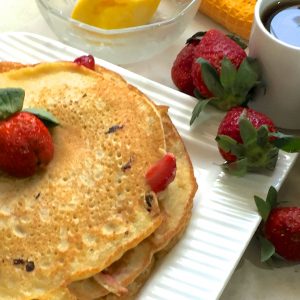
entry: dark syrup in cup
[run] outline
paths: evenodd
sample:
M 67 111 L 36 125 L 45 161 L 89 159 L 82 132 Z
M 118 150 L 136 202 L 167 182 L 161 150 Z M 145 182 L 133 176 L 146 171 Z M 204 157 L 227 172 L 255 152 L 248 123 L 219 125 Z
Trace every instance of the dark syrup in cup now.
M 300 47 L 300 0 L 295 1 L 291 0 L 292 1 L 279 1 L 266 8 L 261 17 L 263 23 L 267 30 L 276 38 L 281 41 L 296 47 Z

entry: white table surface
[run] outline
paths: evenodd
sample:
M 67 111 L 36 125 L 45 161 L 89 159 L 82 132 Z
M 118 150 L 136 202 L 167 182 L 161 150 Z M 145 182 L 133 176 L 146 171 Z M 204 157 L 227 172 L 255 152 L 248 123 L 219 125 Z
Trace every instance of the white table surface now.
M 220 299 L 223 300 L 253 300 L 251 299 L 293 300 L 300 299 L 300 288 L 299 279 L 300 265 L 291 265 L 273 269 L 259 262 L 259 245 L 254 237 L 249 245 L 238 266 L 231 278 Z M 34 0 L 0 0 L 0 33 L 10 31 L 23 31 L 37 33 L 52 38 L 57 39 L 43 19 L 38 10 Z M 191 22 L 185 33 L 168 49 L 150 60 L 149 63 L 140 63 L 127 66 L 127 68 L 139 74 L 169 86 L 174 87 L 170 77 L 170 70 L 172 63 L 178 52 L 182 47 L 186 39 L 196 32 L 204 29 L 215 28 L 221 28 L 199 13 Z M 299 158 L 282 187 L 279 194 L 281 200 L 291 200 L 299 204 L 300 192 L 300 160 Z

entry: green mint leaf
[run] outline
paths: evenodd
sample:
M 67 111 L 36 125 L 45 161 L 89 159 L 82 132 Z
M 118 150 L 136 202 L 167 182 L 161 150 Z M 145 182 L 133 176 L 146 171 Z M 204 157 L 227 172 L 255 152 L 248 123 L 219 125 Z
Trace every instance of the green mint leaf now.
M 275 248 L 273 244 L 268 240 L 261 236 L 260 235 L 259 239 L 261 247 L 261 262 L 265 262 L 271 258 L 275 253 Z
M 43 109 L 37 108 L 27 108 L 22 111 L 24 111 L 33 114 L 39 118 L 47 127 L 54 127 L 59 125 L 59 122 L 57 118 L 51 113 Z
M 248 46 L 246 42 L 241 39 L 241 38 L 236 35 L 232 34 L 227 34 L 227 36 L 239 45 L 242 49 L 246 49 Z
M 236 78 L 237 71 L 236 69 L 230 60 L 226 58 L 223 58 L 221 66 L 220 81 L 225 90 L 231 90 L 235 82 Z
M 250 90 L 259 83 L 260 76 L 260 72 L 258 63 L 255 59 L 248 57 L 244 59 L 237 72 L 236 82 L 235 86 L 236 92 L 239 95 L 246 97 Z
M 192 115 L 190 122 L 190 125 L 192 125 L 196 119 L 198 117 L 209 101 L 210 100 L 199 100 L 197 104 L 196 105 L 193 110 Z
M 271 186 L 268 191 L 267 198 L 266 197 L 266 202 L 269 204 L 271 209 L 277 206 L 277 190 L 272 186 Z
M 255 195 L 254 198 L 256 205 L 257 208 L 260 215 L 264 221 L 266 221 L 270 213 L 271 209 L 271 207 L 269 203 L 265 201 L 261 198 Z
M 272 141 L 271 143 L 281 150 L 292 153 L 300 151 L 300 139 L 299 137 L 287 136 L 285 137 L 279 138 Z
M 25 96 L 25 92 L 23 89 L 19 88 L 2 88 L 4 89 L 0 89 L 0 119 L 4 119 L 17 112 L 21 111 L 22 109 Z
M 201 58 L 198 58 L 197 61 L 201 66 L 201 73 L 203 80 L 206 85 L 208 89 L 213 95 L 217 97 L 221 97 L 223 95 L 224 91 L 224 90 L 220 82 L 218 73 L 217 72 L 211 65 L 209 62 Z
M 239 124 L 240 134 L 243 142 L 245 146 L 256 144 L 257 140 L 257 131 L 250 121 L 245 117 L 242 114 L 239 120 Z
M 242 158 L 244 159 L 237 160 L 234 162 L 226 163 L 222 165 L 223 170 L 227 173 L 231 175 L 240 177 L 245 175 L 247 172 L 247 168 L 248 162 L 247 158 Z

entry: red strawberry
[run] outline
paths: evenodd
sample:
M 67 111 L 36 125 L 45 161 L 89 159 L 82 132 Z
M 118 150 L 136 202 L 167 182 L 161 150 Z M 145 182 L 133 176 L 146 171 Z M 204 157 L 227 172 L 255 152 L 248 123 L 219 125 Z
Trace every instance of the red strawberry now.
M 191 125 L 199 115 L 207 103 L 209 103 L 222 110 L 227 111 L 231 108 L 241 105 L 246 105 L 251 98 L 255 87 L 261 85 L 260 79 L 258 62 L 254 59 L 247 56 L 239 41 L 233 37 L 226 36 L 220 31 L 212 29 L 207 32 L 202 38 L 198 45 L 194 48 L 194 60 L 192 64 L 191 74 L 199 101 L 194 108 L 190 122 Z
M 176 160 L 175 156 L 171 153 L 166 153 L 163 158 L 157 162 L 147 170 L 145 177 L 147 182 L 150 186 L 152 191 L 156 193 L 157 193 L 164 190 L 175 178 L 176 174 Z
M 46 166 L 52 159 L 54 150 L 51 136 L 47 128 L 43 122 L 49 126 L 54 126 L 58 125 L 58 121 L 51 113 L 41 109 L 33 108 L 29 108 L 25 111 L 21 112 L 23 105 L 25 94 L 25 90 L 18 88 L 4 88 L 0 90 L 0 170 L 17 177 L 26 177 L 34 174 L 38 166 Z
M 221 122 L 218 129 L 218 133 L 216 140 L 218 143 L 220 153 L 226 161 L 226 162 L 223 166 L 225 170 L 236 175 L 242 175 L 249 171 L 257 171 L 265 169 L 272 170 L 275 168 L 278 156 L 278 148 L 270 142 L 269 133 L 276 132 L 276 129 L 272 121 L 265 115 L 254 110 L 241 107 L 236 107 L 227 112 L 224 118 Z
M 82 65 L 92 70 L 95 70 L 95 61 L 93 56 L 91 55 L 84 55 L 82 56 L 77 58 L 73 61 L 79 65 Z
M 46 126 L 35 116 L 26 112 L 20 112 L 15 114 L 4 120 L 0 121 L 0 169 L 10 175 L 18 177 L 25 177 L 33 175 L 39 166 L 45 166 L 52 160 L 54 149 L 51 136 Z
M 204 34 L 203 32 L 199 32 L 194 35 L 189 39 L 187 40 L 186 45 L 179 53 L 176 58 L 173 64 L 171 71 L 171 76 L 174 83 L 179 90 L 185 93 L 193 96 L 195 87 L 194 86 L 192 77 L 191 72 L 193 63 L 195 59 L 194 51 L 196 47 L 199 43 L 201 38 Z
M 179 90 L 185 93 L 193 96 L 193 92 L 195 88 L 192 80 L 191 71 L 192 64 L 194 60 L 194 44 L 192 43 L 193 44 L 188 44 L 181 50 L 173 64 L 173 66 L 171 72 L 171 76 L 174 83 Z
M 212 29 L 207 32 L 203 37 L 201 41 L 195 49 L 195 54 L 194 54 L 196 58 L 202 58 L 209 62 L 214 69 L 220 74 L 222 61 L 225 58 L 229 59 L 235 68 L 238 69 L 241 64 L 246 57 L 247 56 L 245 52 L 237 43 L 227 36 L 218 30 Z M 206 98 L 214 96 L 213 92 L 208 89 L 202 77 L 201 70 L 201 64 L 194 60 L 192 67 L 192 74 L 193 82 L 195 86 L 199 91 L 202 96 Z
M 277 130 L 273 122 L 270 118 L 263 114 L 252 109 L 240 107 L 236 107 L 228 111 L 223 119 L 220 124 L 218 130 L 218 136 L 223 135 L 231 138 L 237 142 L 241 144 L 243 143 L 240 130 L 239 122 L 242 115 L 249 120 L 255 129 L 257 129 L 266 124 L 269 132 L 276 132 Z M 220 152 L 224 159 L 228 162 L 232 162 L 236 161 L 237 157 L 232 153 L 228 151 L 224 151 L 221 146 L 219 148 Z
M 264 114 L 249 108 L 236 107 L 228 111 L 219 126 L 216 140 L 218 143 L 220 153 L 227 162 L 223 165 L 225 170 L 237 175 L 242 175 L 248 171 L 274 170 L 277 162 L 279 149 L 289 152 L 298 152 L 300 149 L 300 139 L 292 136 L 286 136 L 278 132 L 272 120 Z
M 266 201 L 257 196 L 254 197 L 259 212 L 264 220 L 263 233 L 265 240 L 261 238 L 262 246 L 262 261 L 268 260 L 275 252 L 282 257 L 288 260 L 295 261 L 300 261 L 300 207 L 277 207 L 277 192 L 273 186 L 269 190 Z
M 276 253 L 288 260 L 300 261 L 300 207 L 280 207 L 272 209 L 264 227 L 264 231 L 265 237 L 275 246 Z
M 218 35 L 225 38 L 230 40 L 237 49 L 241 50 L 241 52 L 245 57 L 245 53 L 240 46 L 237 46 L 242 44 L 240 40 L 232 36 L 226 36 L 220 32 L 216 30 L 211 30 L 207 32 L 198 32 L 191 37 L 187 40 L 186 45 L 179 53 L 176 58 L 173 64 L 171 71 L 172 80 L 179 90 L 188 94 L 194 95 L 195 86 L 193 81 L 192 70 L 192 66 L 196 64 L 196 58 L 202 57 L 207 59 L 208 57 L 205 52 L 203 57 L 200 52 L 204 52 L 203 47 L 205 49 L 210 40 L 213 44 L 213 35 Z M 228 45 L 224 43 L 224 52 L 223 56 L 228 53 L 229 57 L 233 51 L 229 52 Z M 215 49 L 221 52 L 223 45 L 215 45 Z M 223 42 L 221 38 L 220 41 L 216 40 L 217 44 Z M 202 40 L 204 37 L 204 43 L 202 48 Z M 212 52 L 210 58 L 212 59 L 213 54 Z M 233 60 L 237 60 L 236 55 Z M 218 60 L 219 65 L 221 60 Z M 208 93 L 210 96 L 211 94 L 209 91 Z M 204 89 L 208 91 L 206 87 Z M 200 88 L 200 93 L 202 90 Z

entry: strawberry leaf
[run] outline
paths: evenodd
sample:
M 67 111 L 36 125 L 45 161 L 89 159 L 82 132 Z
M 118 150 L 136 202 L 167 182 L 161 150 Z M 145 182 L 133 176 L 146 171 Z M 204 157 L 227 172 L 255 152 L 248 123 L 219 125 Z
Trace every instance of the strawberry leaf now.
M 218 144 L 218 147 L 224 151 L 226 152 L 230 152 L 231 153 L 239 158 L 243 158 L 244 156 L 244 149 L 243 145 L 238 143 L 237 141 L 226 135 L 218 135 L 215 139 Z
M 278 132 L 269 132 L 269 137 L 283 138 L 290 137 L 294 137 L 291 135 L 287 135 L 281 132 L 277 131 Z
M 193 110 L 192 115 L 190 122 L 190 125 L 192 125 L 196 119 L 200 114 L 207 104 L 208 104 L 209 100 L 199 100 L 197 104 L 196 105 Z
M 248 46 L 241 38 L 233 34 L 227 34 L 227 36 L 239 45 L 242 49 L 246 49 Z
M 232 148 L 233 145 L 234 147 L 237 143 L 237 141 L 230 137 L 226 135 L 218 135 L 215 139 L 217 142 L 219 147 L 226 152 L 229 152 Z
M 279 152 L 278 148 L 274 147 L 269 148 L 267 155 L 267 162 L 265 166 L 267 170 L 273 171 L 275 168 L 278 160 L 278 156 Z
M 254 198 L 256 205 L 257 208 L 260 215 L 264 221 L 266 221 L 270 213 L 271 209 L 270 203 L 269 203 L 265 201 L 261 198 L 255 195 Z
M 266 197 L 266 202 L 270 205 L 271 209 L 277 206 L 277 190 L 272 186 L 271 186 L 268 191 L 267 198 Z
M 275 253 L 275 248 L 273 244 L 268 240 L 260 236 L 259 239 L 261 246 L 261 262 L 265 262 L 271 258 Z
M 5 119 L 11 115 L 22 110 L 24 100 L 25 96 L 25 92 L 23 89 L 19 88 L 2 88 L 4 89 L 0 89 L 0 119 Z
M 257 144 L 262 147 L 265 147 L 269 142 L 269 131 L 267 126 L 266 125 L 262 125 L 257 131 Z
M 202 32 L 198 32 L 193 35 L 188 39 L 187 38 L 186 44 L 189 44 L 195 41 L 200 41 L 202 38 L 206 33 L 206 31 L 200 31 Z
M 225 57 L 222 61 L 221 66 L 220 81 L 225 90 L 231 90 L 233 86 L 236 79 L 237 71 L 236 69 L 230 60 L 226 58 Z
M 247 164 L 248 166 L 247 158 L 242 158 L 244 159 L 237 160 L 233 162 L 223 164 L 222 167 L 224 171 L 231 175 L 238 176 L 240 177 L 245 175 L 247 172 Z
M 209 62 L 202 58 L 198 58 L 197 61 L 201 66 L 201 74 L 204 81 L 208 89 L 214 96 L 218 97 L 222 97 L 224 93 L 224 90 L 220 82 L 218 73 L 217 72 L 211 65 Z
M 245 146 L 256 144 L 257 138 L 257 131 L 250 121 L 246 118 L 241 115 L 241 117 L 239 120 L 239 124 L 240 134 L 242 139 Z
M 196 105 L 193 110 L 192 115 L 190 122 L 190 124 L 191 126 L 194 122 L 199 116 L 201 112 L 207 104 L 210 101 L 206 100 L 199 100 L 197 104 Z
M 271 143 L 281 150 L 292 153 L 300 151 L 300 137 L 286 136 L 284 137 L 283 137 L 273 140 Z
M 37 108 L 27 108 L 22 111 L 24 111 L 33 114 L 39 118 L 47 127 L 54 127 L 59 125 L 59 122 L 57 118 L 51 113 L 43 109 Z
M 258 63 L 255 59 L 248 57 L 244 59 L 237 72 L 236 84 L 235 85 L 236 93 L 241 96 L 246 98 L 246 96 L 253 87 L 258 85 L 259 83 L 259 67 Z
M 204 97 L 203 97 L 198 89 L 194 89 L 193 92 L 195 97 L 200 100 L 204 100 L 206 98 Z

